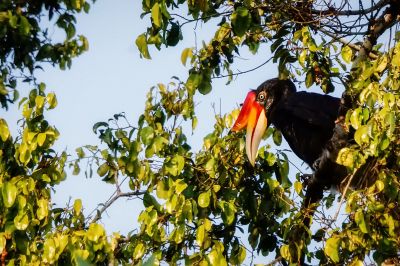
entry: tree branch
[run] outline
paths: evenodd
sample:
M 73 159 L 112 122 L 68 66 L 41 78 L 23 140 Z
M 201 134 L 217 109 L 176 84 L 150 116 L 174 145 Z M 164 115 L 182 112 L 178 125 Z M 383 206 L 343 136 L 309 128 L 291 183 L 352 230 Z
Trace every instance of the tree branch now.
M 330 32 L 323 29 L 324 28 L 319 28 L 318 30 L 323 33 L 335 40 L 343 44 L 348 46 L 353 49 L 357 51 L 360 51 L 361 49 L 361 45 L 357 45 L 353 43 Z M 378 57 L 379 56 L 372 52 L 370 52 L 368 56 L 372 59 L 377 59 Z
M 359 62 L 365 59 L 368 54 L 372 51 L 373 46 L 377 43 L 377 39 L 388 29 L 394 25 L 396 21 L 398 15 L 400 15 L 400 1 L 396 0 L 391 0 L 390 5 L 380 17 L 376 20 L 371 23 L 368 30 L 369 32 L 365 37 L 364 41 L 361 46 L 359 54 L 354 63 L 355 68 Z
M 322 16 L 344 16 L 363 15 L 368 14 L 372 12 L 376 11 L 389 4 L 390 0 L 380 0 L 376 5 L 372 5 L 372 6 L 366 9 L 354 10 L 339 10 L 332 7 L 328 8 L 330 9 L 322 10 L 312 9 L 310 13 Z
M 90 223 L 95 223 L 99 220 L 101 219 L 101 215 L 117 200 L 122 197 L 130 197 L 143 195 L 147 192 L 146 191 L 142 191 L 126 192 L 125 193 L 123 192 L 117 191 L 115 195 L 116 196 L 113 196 L 108 200 L 104 203 L 104 205 L 100 210 L 98 209 L 96 215 Z

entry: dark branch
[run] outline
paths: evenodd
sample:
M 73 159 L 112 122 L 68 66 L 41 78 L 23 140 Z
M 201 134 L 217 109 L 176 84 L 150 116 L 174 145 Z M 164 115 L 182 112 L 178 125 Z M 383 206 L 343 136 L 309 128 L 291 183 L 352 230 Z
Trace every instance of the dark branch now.
M 101 219 L 102 214 L 117 200 L 122 197 L 131 197 L 143 195 L 147 192 L 145 191 L 136 191 L 132 192 L 124 192 L 126 193 L 120 192 L 116 192 L 116 195 L 110 198 L 104 205 L 100 210 L 99 208 L 96 215 L 90 223 L 94 223 Z
M 369 32 L 360 48 L 360 51 L 357 59 L 355 62 L 355 66 L 357 66 L 358 62 L 364 60 L 367 55 L 371 52 L 373 47 L 377 42 L 377 40 L 384 32 L 395 24 L 397 17 L 400 13 L 400 3 L 396 0 L 392 0 L 389 7 L 385 11 L 377 20 L 371 22 L 369 28 Z
M 382 0 L 377 3 L 377 4 L 370 7 L 371 8 L 356 10 L 340 10 L 333 8 L 333 7 L 326 10 L 320 10 L 312 9 L 311 12 L 313 14 L 323 16 L 348 16 L 361 15 L 365 15 L 379 10 L 383 7 L 389 4 L 390 0 Z

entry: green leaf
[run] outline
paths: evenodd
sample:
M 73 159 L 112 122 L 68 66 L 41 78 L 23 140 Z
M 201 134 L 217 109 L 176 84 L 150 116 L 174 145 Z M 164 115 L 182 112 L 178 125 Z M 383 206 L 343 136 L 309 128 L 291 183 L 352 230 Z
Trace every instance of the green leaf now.
M 325 248 L 324 249 L 325 253 L 334 263 L 338 263 L 340 259 L 339 256 L 339 249 L 340 239 L 337 237 L 330 237 L 326 242 Z
M 74 202 L 73 207 L 75 215 L 77 215 L 81 213 L 82 207 L 82 200 L 80 199 L 76 199 Z
M 186 66 L 186 63 L 188 58 L 192 58 L 193 54 L 193 49 L 191 48 L 185 48 L 182 52 L 181 57 L 181 61 L 184 66 Z
M 353 53 L 352 49 L 348 46 L 344 46 L 341 51 L 341 55 L 343 59 L 346 63 L 350 63 L 352 59 L 352 55 Z
M 211 192 L 209 189 L 208 191 L 201 193 L 198 198 L 198 203 L 200 207 L 204 208 L 208 207 L 210 203 Z
M 351 114 L 350 119 L 351 124 L 354 129 L 358 129 L 361 125 L 361 117 L 362 109 L 361 107 L 357 107 Z
M 369 142 L 369 138 L 370 126 L 366 125 L 362 125 L 364 126 L 359 127 L 356 131 L 354 135 L 354 139 L 357 143 L 357 144 L 361 146 L 363 143 L 367 143 Z
M 355 221 L 356 223 L 359 227 L 361 232 L 365 233 L 366 235 L 369 231 L 369 227 L 365 220 L 363 210 L 359 208 L 355 214 Z
M 232 224 L 235 218 L 236 210 L 234 203 L 231 202 L 221 201 L 220 200 L 219 205 L 222 210 L 221 217 L 225 224 L 228 225 Z
M 235 34 L 240 37 L 244 35 L 249 28 L 250 26 L 251 21 L 251 17 L 249 11 L 246 7 L 240 6 L 233 13 L 231 17 L 232 28 Z
M 108 163 L 106 162 L 102 164 L 102 166 L 101 164 L 97 170 L 97 174 L 101 177 L 105 176 L 108 172 L 110 168 Z
M 43 262 L 52 264 L 55 262 L 56 252 L 56 244 L 55 242 L 51 237 L 44 242 L 44 245 Z
M 354 162 L 354 152 L 352 149 L 348 148 L 344 148 L 340 150 L 336 160 L 338 164 L 340 164 L 349 167 L 355 167 L 353 166 Z
M 150 144 L 154 137 L 154 129 L 151 127 L 144 127 L 140 132 L 140 136 L 143 143 L 143 144 L 148 145 Z
M 282 245 L 280 249 L 280 254 L 282 257 L 283 258 L 287 261 L 290 261 L 291 257 L 290 252 L 289 245 Z
M 146 36 L 143 32 L 143 34 L 139 35 L 136 40 L 135 42 L 140 52 L 141 56 L 142 56 L 147 59 L 151 59 L 148 49 L 147 38 L 146 40 Z
M 178 194 L 180 194 L 186 189 L 188 185 L 187 184 L 184 180 L 180 179 L 179 179 L 175 181 L 175 192 Z
M 388 60 L 387 56 L 382 56 L 384 57 L 380 59 L 375 69 L 375 71 L 379 73 L 384 71 L 385 70 L 387 66 Z
M 174 176 L 176 176 L 183 170 L 185 161 L 184 157 L 180 155 L 175 155 L 170 161 L 166 163 L 166 168 L 167 172 Z
M 300 194 L 302 190 L 302 183 L 299 181 L 295 181 L 294 186 L 295 190 L 297 194 Z
M 159 266 L 160 264 L 160 263 L 159 259 L 158 259 L 156 254 L 153 253 L 150 257 L 150 258 L 145 261 L 142 266 Z
M 86 234 L 88 239 L 89 240 L 93 242 L 98 242 L 98 241 L 101 237 L 105 236 L 105 231 L 102 225 L 94 223 L 90 224 L 89 228 Z
M 133 257 L 135 260 L 140 259 L 142 258 L 145 252 L 145 247 L 143 243 L 138 243 L 135 248 L 133 253 Z
M 200 84 L 202 80 L 202 75 L 196 72 L 191 72 L 186 82 L 186 86 L 190 92 L 194 93 L 194 92 L 198 87 Z
M 45 144 L 46 137 L 46 133 L 39 133 L 37 136 L 37 142 L 40 147 L 43 146 L 44 142 Z
M 28 227 L 29 223 L 29 221 L 28 214 L 25 212 L 20 212 L 14 219 L 14 223 L 15 227 L 19 230 L 24 230 Z
M 0 119 L 0 137 L 3 142 L 5 142 L 7 140 L 10 135 L 9 129 L 7 123 L 4 119 Z
M 17 194 L 17 187 L 13 184 L 9 182 L 5 182 L 7 183 L 3 184 L 2 191 L 3 202 L 5 206 L 5 207 L 9 208 L 10 207 L 14 204 Z
M 197 228 L 196 235 L 196 241 L 199 246 L 203 246 L 203 244 L 205 237 L 207 233 L 205 229 L 205 227 L 203 223 L 202 225 L 201 225 Z
M 278 146 L 280 146 L 282 142 L 282 136 L 281 132 L 277 129 L 275 128 L 274 132 L 273 133 L 273 139 L 274 143 Z
M 45 97 L 44 97 L 40 95 L 38 95 L 37 97 L 36 95 L 35 102 L 36 106 L 38 109 L 42 109 L 44 107 L 45 101 Z
M 0 252 L 1 254 L 6 246 L 6 239 L 4 235 L 2 234 L 0 234 Z
M 171 234 L 172 237 L 173 235 L 173 241 L 178 244 L 182 242 L 184 238 L 185 234 L 185 226 L 183 225 L 181 225 L 174 229 L 174 230 Z
M 206 95 L 211 92 L 212 88 L 211 81 L 204 77 L 203 77 L 202 81 L 199 86 L 198 89 L 199 91 L 202 95 Z
M 313 70 L 309 70 L 306 75 L 306 77 L 305 84 L 307 88 L 311 87 L 313 85 L 314 81 L 314 75 Z
M 160 9 L 159 3 L 155 3 L 152 8 L 151 11 L 151 15 L 154 25 L 159 28 L 162 24 L 162 15 Z
M 56 93 L 48 93 L 46 97 L 46 98 L 48 104 L 48 108 L 50 109 L 54 109 L 58 104 L 57 98 L 55 94 Z
M 384 187 L 385 187 L 384 182 L 380 181 L 382 180 L 377 180 L 375 183 L 376 189 L 377 187 L 377 192 L 379 192 L 383 191 Z
M 82 147 L 80 147 L 75 150 L 79 159 L 81 159 L 85 157 L 85 154 Z
M 169 191 L 168 182 L 165 180 L 159 180 L 157 184 L 156 193 L 157 197 L 159 197 L 161 199 L 167 199 L 169 195 Z
M 48 216 L 48 200 L 44 199 L 40 199 L 39 201 L 38 199 L 38 208 L 36 212 L 37 216 L 37 217 L 39 220 L 43 220 L 44 218 Z

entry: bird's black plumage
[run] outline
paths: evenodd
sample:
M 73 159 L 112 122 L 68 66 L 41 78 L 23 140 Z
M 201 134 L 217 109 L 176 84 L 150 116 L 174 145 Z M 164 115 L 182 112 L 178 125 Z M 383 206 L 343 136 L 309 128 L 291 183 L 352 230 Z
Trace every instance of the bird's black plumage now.
M 267 96 L 266 104 L 270 106 L 263 105 L 267 108 L 267 116 L 268 122 L 272 124 L 281 131 L 284 137 L 295 154 L 315 170 L 315 162 L 321 155 L 327 143 L 331 138 L 333 133 L 340 103 L 340 99 L 327 95 L 305 92 L 297 92 L 293 83 L 289 80 L 284 80 L 272 79 L 265 82 L 258 87 L 256 91 L 257 95 L 264 91 Z

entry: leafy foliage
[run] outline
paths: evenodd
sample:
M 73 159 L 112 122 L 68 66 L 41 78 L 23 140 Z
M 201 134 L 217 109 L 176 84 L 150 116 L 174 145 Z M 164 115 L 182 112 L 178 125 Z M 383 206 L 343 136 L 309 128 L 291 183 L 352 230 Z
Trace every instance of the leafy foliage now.
M 33 72 L 37 69 L 41 69 L 44 62 L 49 62 L 53 65 L 57 65 L 62 69 L 71 66 L 72 58 L 79 55 L 89 48 L 85 36 L 76 36 L 76 32 L 75 25 L 76 21 L 75 14 L 82 11 L 88 12 L 90 5 L 85 0 L 63 1 L 23 1 L 7 0 L 0 3 L 0 42 L 1 46 L 0 53 L 0 103 L 3 108 L 7 108 L 8 103 L 12 103 L 18 99 L 17 80 L 21 78 L 24 82 L 28 82 L 34 79 Z M 48 29 L 45 25 L 43 18 L 47 18 L 49 22 L 55 22 L 55 26 L 65 32 L 66 37 L 63 42 L 53 42 L 50 38 Z
M 157 84 L 148 92 L 144 112 L 133 127 L 122 112 L 106 122 L 98 122 L 92 127 L 102 143 L 77 148 L 75 158 L 67 162 L 67 152 L 55 152 L 52 148 L 60 133 L 45 118 L 47 111 L 57 107 L 57 99 L 54 93 L 46 93 L 45 84 L 34 81 L 34 71 L 47 61 L 62 68 L 71 66 L 71 59 L 87 49 L 87 40 L 82 36 L 75 37 L 75 13 L 89 10 L 89 3 L 81 1 L 3 1 L 0 5 L 0 65 L 1 69 L 0 100 L 4 108 L 17 99 L 17 74 L 22 74 L 34 87 L 19 103 L 22 113 L 19 135 L 13 136 L 5 119 L 0 118 L 0 251 L 2 264 L 72 264 L 85 265 L 134 264 L 157 265 L 161 263 L 208 265 L 242 264 L 254 250 L 264 256 L 275 256 L 274 262 L 297 264 L 304 253 L 312 263 L 360 265 L 370 255 L 377 263 L 397 259 L 399 248 L 399 127 L 399 107 L 400 45 L 396 36 L 385 46 L 376 45 L 377 38 L 392 28 L 400 10 L 394 1 L 381 1 L 375 5 L 354 10 L 347 7 L 348 2 L 326 4 L 318 1 L 267 1 L 143 0 L 143 17 L 149 18 L 150 24 L 146 31 L 138 36 L 135 42 L 143 58 L 151 59 L 149 47 L 176 46 L 183 37 L 181 28 L 189 23 L 206 23 L 218 19 L 213 38 L 201 48 L 184 48 L 180 61 L 190 67 L 186 82 L 175 78 L 168 84 Z M 211 92 L 213 78 L 228 75 L 228 83 L 234 75 L 231 66 L 244 47 L 254 54 L 266 43 L 282 78 L 296 79 L 307 87 L 316 86 L 326 93 L 333 92 L 335 83 L 343 83 L 346 108 L 338 123 L 349 137 L 349 142 L 338 154 L 336 161 L 347 167 L 349 175 L 339 188 L 341 196 L 326 196 L 322 201 L 323 209 L 313 217 L 319 228 L 315 232 L 303 227 L 304 212 L 301 208 L 304 187 L 299 172 L 295 177 L 290 174 L 288 156 L 283 152 L 273 152 L 269 144 L 261 148 L 255 168 L 245 159 L 243 135 L 229 132 L 239 110 L 216 116 L 214 126 L 203 140 L 203 148 L 196 152 L 190 147 L 188 135 L 195 129 L 197 123 L 195 99 Z M 66 178 L 65 166 L 69 165 L 75 174 L 80 174 L 82 163 L 88 163 L 84 173 L 91 177 L 95 173 L 116 189 L 114 196 L 100 207 L 94 216 L 85 217 L 81 200 L 77 199 L 65 209 L 52 207 L 50 190 Z M 115 233 L 109 237 L 99 221 L 106 210 L 120 197 L 137 198 L 144 207 L 138 218 L 141 227 L 126 236 Z M 48 38 L 47 31 L 38 20 L 45 17 L 66 33 L 65 41 L 55 44 Z M 264 139 L 279 146 L 282 141 L 281 133 L 270 127 Z M 337 220 L 342 203 L 345 202 L 345 219 Z M 366 37 L 362 44 L 352 43 L 352 36 Z M 337 210 L 333 217 L 327 217 L 324 207 Z M 188 13 L 186 17 L 177 13 L 184 5 Z M 122 191 L 120 185 L 129 181 L 129 191 Z M 373 15 L 375 20 L 365 21 L 366 15 Z M 353 24 L 349 16 L 359 23 Z

